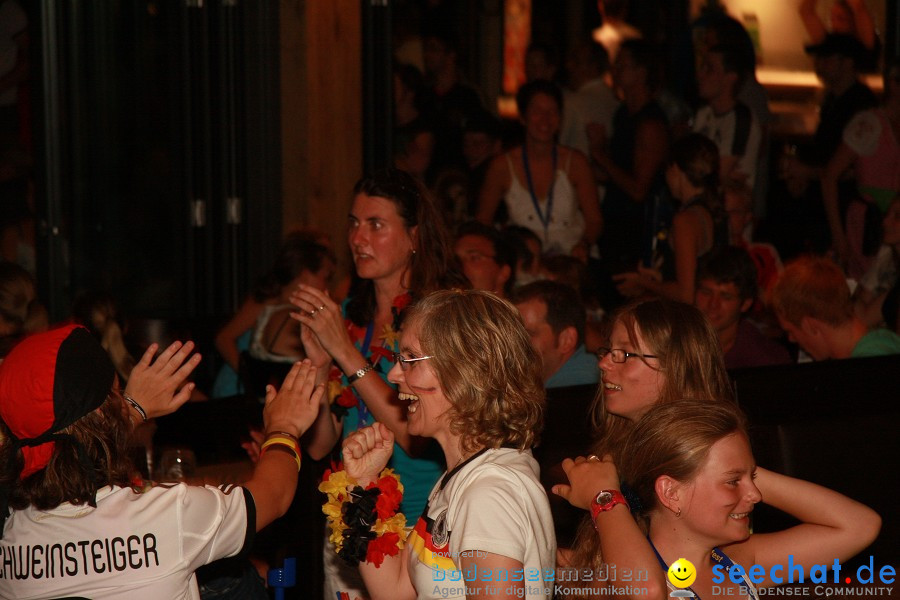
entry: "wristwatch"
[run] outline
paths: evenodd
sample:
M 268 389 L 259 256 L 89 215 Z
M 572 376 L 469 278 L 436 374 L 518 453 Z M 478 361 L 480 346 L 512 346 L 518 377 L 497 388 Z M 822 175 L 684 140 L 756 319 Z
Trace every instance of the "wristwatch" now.
M 357 370 L 352 374 L 347 377 L 348 385 L 351 385 L 374 369 L 373 365 L 367 362 L 366 366 Z
M 611 490 L 601 490 L 592 501 L 590 507 L 593 522 L 601 512 L 605 512 L 610 510 L 617 505 L 621 504 L 629 507 L 625 498 L 619 490 Z

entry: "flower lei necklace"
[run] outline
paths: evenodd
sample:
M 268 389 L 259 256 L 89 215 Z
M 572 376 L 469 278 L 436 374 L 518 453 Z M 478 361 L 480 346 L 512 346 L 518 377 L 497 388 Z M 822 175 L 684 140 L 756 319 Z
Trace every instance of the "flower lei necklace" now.
M 358 345 L 363 356 L 373 364 L 378 372 L 382 372 L 381 359 L 392 360 L 392 353 L 399 339 L 398 330 L 400 313 L 410 304 L 412 298 L 408 291 L 393 299 L 391 310 L 393 317 L 393 323 L 384 325 L 377 344 L 371 343 L 374 336 L 374 320 L 365 327 L 356 326 L 348 319 L 344 319 L 350 338 L 354 345 Z M 337 366 L 333 365 L 329 373 L 327 390 L 331 411 L 339 418 L 346 416 L 350 408 L 358 407 L 360 427 L 366 423 L 368 411 L 363 401 L 357 395 L 352 386 L 346 385 L 346 377 Z
M 334 545 L 336 554 L 351 566 L 355 566 L 364 561 L 379 567 L 386 556 L 396 556 L 403 547 L 407 537 L 405 515 L 398 510 L 403 494 L 403 485 L 392 469 L 387 468 L 382 471 L 378 480 L 363 488 L 343 470 L 327 471 L 318 489 L 327 495 L 328 499 L 321 510 L 326 514 L 331 533 L 328 540 Z

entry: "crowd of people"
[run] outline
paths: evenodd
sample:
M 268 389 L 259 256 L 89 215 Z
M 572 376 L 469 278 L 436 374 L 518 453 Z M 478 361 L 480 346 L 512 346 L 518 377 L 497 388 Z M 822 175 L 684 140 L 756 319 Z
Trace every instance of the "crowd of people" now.
M 327 524 L 318 567 L 326 598 L 552 597 L 559 569 L 645 573 L 641 583 L 616 594 L 635 599 L 663 598 L 679 586 L 701 597 L 755 597 L 780 581 L 739 572 L 717 586 L 717 570 L 755 564 L 766 574 L 789 559 L 802 568 L 850 559 L 879 536 L 880 515 L 849 497 L 756 465 L 728 370 L 820 360 L 899 354 L 900 159 L 897 150 L 900 68 L 887 59 L 882 105 L 858 77 L 876 48 L 857 0 L 834 12 L 832 33 L 813 21 L 808 0 L 799 7 L 813 43 L 806 47 L 826 90 L 813 145 L 782 157 L 770 178 L 771 113 L 754 72 L 753 42 L 738 21 L 723 13 L 707 13 L 694 25 L 696 89 L 682 99 L 666 87 L 661 50 L 622 20 L 623 1 L 601 0 L 610 50 L 592 39 L 574 42 L 562 65 L 554 48 L 534 43 L 526 53 L 527 80 L 516 93 L 520 132 L 511 136 L 462 76 L 455 39 L 439 30 L 421 36 L 421 65 L 398 61 L 394 71 L 394 165 L 356 181 L 347 217 L 348 279 L 340 282 L 334 242 L 308 229 L 287 235 L 272 265 L 214 339 L 222 367 L 214 389 L 200 391 L 190 376 L 201 360 L 191 342 L 151 346 L 135 361 L 123 342 L 123 325 L 110 298 L 84 297 L 71 322 L 51 327 L 28 270 L 0 262 L 0 598 L 266 598 L 255 568 L 224 571 L 230 592 L 197 587 L 196 568 L 250 552 L 255 533 L 289 511 L 304 460 L 332 460 L 319 485 Z M 264 424 L 247 445 L 255 468 L 241 486 L 204 486 L 142 479 L 130 461 L 129 442 L 187 401 L 242 394 L 260 400 Z M 800 524 L 776 533 L 753 533 L 752 512 L 760 501 L 786 513 Z M 784 216 L 779 193 L 804 217 L 787 244 L 765 220 Z M 678 559 L 690 560 L 696 573 L 689 585 L 676 586 L 665 572 Z M 597 596 L 609 580 L 593 578 L 565 597 Z

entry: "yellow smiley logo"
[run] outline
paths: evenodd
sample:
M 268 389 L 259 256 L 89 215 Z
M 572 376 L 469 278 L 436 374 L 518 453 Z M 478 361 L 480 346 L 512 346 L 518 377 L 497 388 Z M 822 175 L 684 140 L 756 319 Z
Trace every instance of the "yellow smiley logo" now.
M 697 573 L 693 563 L 683 558 L 681 558 L 672 563 L 668 570 L 668 579 L 672 585 L 678 588 L 685 588 L 689 587 L 695 582 Z

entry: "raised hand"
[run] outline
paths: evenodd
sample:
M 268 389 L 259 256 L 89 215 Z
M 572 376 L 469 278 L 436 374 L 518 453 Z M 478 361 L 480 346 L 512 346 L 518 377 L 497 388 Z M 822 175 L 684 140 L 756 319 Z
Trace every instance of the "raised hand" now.
M 323 348 L 315 333 L 308 327 L 301 325 L 301 339 L 305 353 L 315 367 L 321 371 L 327 368 L 332 359 L 328 352 Z
M 134 398 L 146 412 L 148 418 L 165 415 L 173 412 L 189 399 L 196 384 L 182 385 L 201 360 L 201 354 L 191 354 L 195 345 L 190 341 L 184 343 L 177 341 L 172 344 L 154 360 L 154 356 L 159 348 L 158 344 L 152 343 L 132 371 L 124 392 Z
M 290 296 L 290 300 L 299 310 L 290 315 L 301 322 L 304 328 L 310 329 L 315 335 L 322 348 L 333 358 L 337 357 L 338 353 L 352 346 L 339 305 L 332 300 L 327 293 L 309 285 L 299 284 Z
M 394 435 L 383 423 L 377 422 L 371 426 L 361 429 L 348 436 L 343 443 L 343 459 L 345 468 L 348 474 L 364 486 L 375 480 L 387 464 L 393 452 Z
M 620 483 L 615 466 L 610 455 L 607 455 L 602 459 L 592 455 L 588 457 L 578 457 L 574 459 L 565 459 L 562 463 L 562 467 L 569 481 L 569 485 L 559 484 L 553 486 L 552 491 L 565 499 L 575 507 L 587 510 L 598 492 L 605 489 L 620 489 Z
M 276 391 L 273 385 L 267 386 L 263 417 L 266 431 L 284 431 L 299 438 L 310 426 L 317 416 L 321 398 L 324 392 L 324 385 L 315 385 L 316 369 L 308 359 L 295 363 L 285 378 L 280 389 Z

